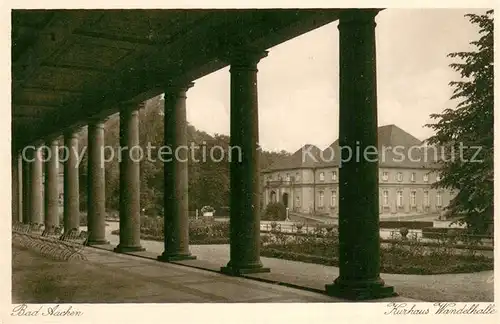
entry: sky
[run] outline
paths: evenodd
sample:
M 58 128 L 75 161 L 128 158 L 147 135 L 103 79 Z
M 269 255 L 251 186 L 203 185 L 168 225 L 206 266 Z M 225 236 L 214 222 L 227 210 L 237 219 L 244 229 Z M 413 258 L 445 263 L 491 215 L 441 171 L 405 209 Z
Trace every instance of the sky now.
M 465 17 L 466 13 L 484 13 L 486 10 L 468 9 L 386 9 L 376 16 L 377 77 L 378 97 L 378 126 L 394 124 L 418 138 L 423 140 L 432 135 L 432 129 L 423 126 L 431 121 L 429 115 L 457 105 L 449 99 L 453 91 L 448 83 L 459 78 L 458 74 L 448 66 L 455 60 L 447 57 L 447 53 L 473 49 L 469 43 L 478 38 L 478 28 Z M 313 144 L 323 149 L 330 145 L 338 136 L 339 123 L 338 118 L 338 62 L 339 54 L 338 23 L 334 22 L 269 49 L 269 55 L 258 64 L 259 143 L 264 149 L 276 151 L 283 150 L 294 152 L 306 144 Z M 188 91 L 188 121 L 198 129 L 211 134 L 217 133 L 229 135 L 230 124 L 229 119 L 230 79 L 229 68 L 227 67 L 195 81 L 195 86 Z

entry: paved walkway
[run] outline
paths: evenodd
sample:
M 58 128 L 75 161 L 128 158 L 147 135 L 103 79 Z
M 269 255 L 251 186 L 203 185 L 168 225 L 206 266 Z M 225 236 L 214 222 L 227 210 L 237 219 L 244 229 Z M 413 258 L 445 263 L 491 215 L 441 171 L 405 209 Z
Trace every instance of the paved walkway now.
M 232 277 L 212 272 L 166 263 L 90 248 L 86 249 L 87 261 L 54 261 L 43 257 L 25 249 L 13 247 L 13 303 L 203 303 L 214 302 L 218 303 L 247 302 L 253 303 L 262 302 L 268 303 L 273 302 L 283 303 L 294 302 L 339 302 L 339 299 L 316 293 L 236 277 Z
M 474 273 L 434 275 L 415 275 L 385 274 L 381 275 L 388 285 L 393 285 L 402 297 L 426 301 L 439 301 L 486 302 L 494 300 L 493 270 Z M 338 275 L 338 268 L 336 267 L 285 260 L 273 258 L 261 257 L 264 265 L 271 268 L 271 274 L 257 274 L 248 276 L 258 279 L 293 283 L 298 286 L 305 286 L 320 290 L 324 290 L 324 285 L 333 281 Z M 229 245 L 191 245 L 191 253 L 197 257 L 198 261 L 185 261 L 184 264 L 209 268 L 216 270 L 221 266 L 226 265 L 229 260 Z M 160 255 L 163 251 L 163 243 L 155 241 L 144 241 L 140 242 L 151 256 Z M 119 224 L 110 222 L 106 229 L 106 236 L 112 246 L 116 246 L 119 241 L 118 235 L 112 235 L 111 231 L 118 228 Z

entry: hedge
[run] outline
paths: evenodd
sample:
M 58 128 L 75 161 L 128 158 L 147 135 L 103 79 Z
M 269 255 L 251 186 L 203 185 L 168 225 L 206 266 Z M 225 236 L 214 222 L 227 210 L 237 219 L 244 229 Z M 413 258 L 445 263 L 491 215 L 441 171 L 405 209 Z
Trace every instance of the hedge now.
M 408 229 L 422 229 L 426 228 L 433 227 L 433 222 L 425 221 L 380 221 L 380 228 L 391 229 L 398 229 L 404 227 Z
M 463 228 L 447 228 L 445 227 L 441 228 L 430 227 L 422 229 L 422 237 L 432 239 L 440 239 L 450 235 L 453 233 L 454 236 L 461 236 L 465 238 L 474 239 L 492 239 L 492 236 L 484 235 L 477 235 L 467 234 L 467 229 Z
M 200 245 L 225 244 L 229 244 L 229 238 L 217 237 L 212 237 L 214 238 L 194 239 L 190 239 L 189 242 L 190 245 Z M 160 237 L 155 235 L 141 233 L 140 238 L 143 240 L 149 240 L 153 241 L 164 242 L 164 237 Z M 119 235 L 119 230 L 115 230 L 110 233 L 116 235 Z

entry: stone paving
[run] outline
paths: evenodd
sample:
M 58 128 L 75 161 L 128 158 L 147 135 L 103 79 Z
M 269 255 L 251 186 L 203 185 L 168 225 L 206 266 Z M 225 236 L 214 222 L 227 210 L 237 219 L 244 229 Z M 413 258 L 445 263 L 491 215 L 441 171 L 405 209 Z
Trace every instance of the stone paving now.
M 486 302 L 494 300 L 494 287 L 493 282 L 494 270 L 475 273 L 432 275 L 415 275 L 385 274 L 381 275 L 387 284 L 395 286 L 397 292 L 404 298 L 427 301 L 443 301 Z M 338 268 L 336 267 L 271 258 L 261 257 L 264 265 L 271 268 L 271 273 L 248 275 L 257 279 L 292 284 L 292 286 L 302 286 L 317 290 L 323 290 L 325 284 L 333 281 L 338 276 Z M 196 256 L 198 260 L 181 262 L 184 264 L 196 267 L 218 270 L 221 266 L 226 265 L 229 260 L 229 245 L 192 245 L 191 250 L 192 254 Z M 155 257 L 163 252 L 163 242 L 143 240 L 141 244 L 148 251 L 144 255 L 148 257 Z M 111 231 L 118 228 L 118 223 L 110 222 L 106 229 L 106 236 L 112 246 L 117 246 L 119 239 L 117 235 L 112 235 Z
M 131 282 L 137 279 L 144 280 L 155 285 L 155 290 L 147 295 L 143 295 L 139 298 L 132 298 L 136 302 L 263 302 L 333 302 L 337 300 L 324 295 L 249 280 L 242 278 L 231 277 L 208 271 L 150 260 L 127 255 L 121 255 L 92 249 L 88 258 L 90 262 L 98 263 L 100 267 L 106 267 L 113 271 L 120 272 L 129 277 Z
M 29 250 L 13 247 L 13 303 L 178 303 L 203 303 L 212 302 L 235 303 L 248 302 L 252 303 L 263 302 L 267 303 L 272 302 L 282 303 L 295 302 L 337 302 L 341 300 L 316 293 L 236 277 L 232 277 L 208 271 L 166 263 L 90 248 L 86 249 L 87 261 L 74 261 L 64 262 L 47 259 Z

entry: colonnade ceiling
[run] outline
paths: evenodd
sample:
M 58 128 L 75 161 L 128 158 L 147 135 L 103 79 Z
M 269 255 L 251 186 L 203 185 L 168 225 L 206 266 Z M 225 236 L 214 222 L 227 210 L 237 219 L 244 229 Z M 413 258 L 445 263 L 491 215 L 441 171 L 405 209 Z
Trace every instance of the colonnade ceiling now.
M 308 10 L 283 9 L 279 10 L 12 10 L 12 111 L 13 146 L 19 148 L 36 140 L 60 133 L 64 128 L 84 125 L 89 117 L 105 116 L 117 111 L 119 103 L 136 104 L 162 92 L 166 85 L 192 81 L 228 65 L 227 56 L 231 51 L 249 49 L 262 51 L 337 19 L 340 11 L 336 9 Z

